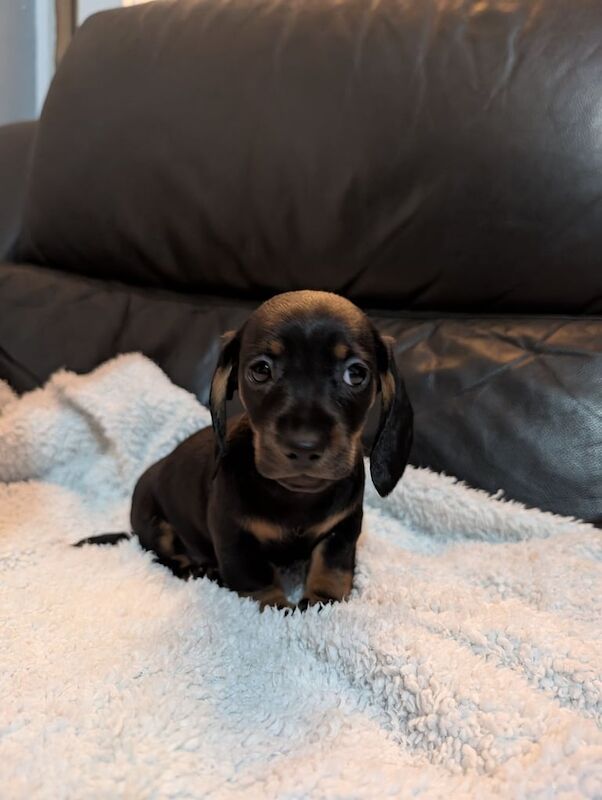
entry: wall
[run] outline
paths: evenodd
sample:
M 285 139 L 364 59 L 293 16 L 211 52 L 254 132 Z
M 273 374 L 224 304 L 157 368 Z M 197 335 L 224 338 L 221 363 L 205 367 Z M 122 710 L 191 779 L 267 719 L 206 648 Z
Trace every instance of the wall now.
M 123 4 L 118 0 L 79 0 L 78 7 L 78 24 L 81 24 L 87 17 L 96 12 L 121 6 Z
M 39 115 L 54 71 L 55 36 L 54 0 L 0 0 L 0 125 L 20 120 L 33 119 Z M 95 12 L 125 5 L 131 5 L 144 0 L 79 0 L 78 22 L 82 22 L 86 17 Z
M 99 11 L 122 6 L 129 6 L 138 4 L 142 2 L 149 2 L 149 0 L 79 0 L 78 11 L 78 23 L 80 23 L 91 14 Z
M 0 124 L 21 120 L 34 118 L 37 112 L 36 97 L 36 29 L 35 22 L 36 0 L 0 0 Z
M 53 0 L 35 0 L 36 65 L 35 75 L 36 91 L 36 117 L 40 113 L 54 70 L 55 46 L 56 31 L 55 26 L 54 4 Z

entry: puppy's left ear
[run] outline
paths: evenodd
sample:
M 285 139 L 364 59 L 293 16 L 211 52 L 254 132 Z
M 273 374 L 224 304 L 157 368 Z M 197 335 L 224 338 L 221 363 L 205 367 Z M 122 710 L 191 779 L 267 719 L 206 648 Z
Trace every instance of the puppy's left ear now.
M 222 335 L 222 346 L 212 380 L 209 403 L 212 421 L 216 439 L 216 464 L 224 454 L 226 447 L 226 402 L 232 398 L 238 383 L 238 364 L 242 329 L 238 331 L 230 331 Z
M 370 470 L 373 483 L 379 494 L 384 497 L 392 491 L 403 474 L 409 458 L 413 437 L 413 411 L 402 379 L 398 371 L 393 352 L 394 339 L 386 336 L 382 337 L 374 330 L 377 361 L 379 373 L 381 397 L 381 412 L 379 426 L 370 455 Z

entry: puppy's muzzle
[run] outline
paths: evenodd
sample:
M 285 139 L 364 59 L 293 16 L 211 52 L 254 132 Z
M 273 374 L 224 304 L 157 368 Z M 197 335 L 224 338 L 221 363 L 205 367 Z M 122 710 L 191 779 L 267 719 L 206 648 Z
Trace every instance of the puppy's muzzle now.
M 352 443 L 335 420 L 323 410 L 314 406 L 310 411 L 281 414 L 273 426 L 267 426 L 267 430 L 255 432 L 256 466 L 261 475 L 270 479 L 286 483 L 286 488 L 299 487 L 299 490 L 314 490 L 331 482 L 343 479 L 351 472 L 355 459 L 355 452 Z

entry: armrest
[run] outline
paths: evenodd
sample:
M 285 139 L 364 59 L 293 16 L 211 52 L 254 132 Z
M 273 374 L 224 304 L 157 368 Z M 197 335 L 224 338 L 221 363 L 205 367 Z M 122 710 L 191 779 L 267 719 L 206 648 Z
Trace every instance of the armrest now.
M 17 239 L 21 225 L 21 217 L 25 196 L 27 179 L 36 125 L 35 121 L 0 126 L 0 262 L 10 256 Z

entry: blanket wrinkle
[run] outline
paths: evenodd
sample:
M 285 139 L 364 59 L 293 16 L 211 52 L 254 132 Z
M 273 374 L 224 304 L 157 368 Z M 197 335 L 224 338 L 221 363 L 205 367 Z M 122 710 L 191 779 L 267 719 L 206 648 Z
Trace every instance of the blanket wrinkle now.
M 285 616 L 272 608 L 261 614 L 255 604 L 206 580 L 178 581 L 132 539 L 113 547 L 75 549 L 68 545 L 93 533 L 127 529 L 131 490 L 142 471 L 211 419 L 208 411 L 143 355 L 132 353 L 116 357 L 85 376 L 59 371 L 41 388 L 19 397 L 0 381 L 0 795 L 12 800 L 125 797 L 296 800 L 370 800 L 383 798 L 547 800 L 602 797 L 602 532 L 593 526 L 503 500 L 426 469 L 409 467 L 393 493 L 384 500 L 367 483 L 364 530 L 359 542 L 354 587 L 349 602 Z M 293 600 L 302 590 L 294 569 L 285 582 Z

